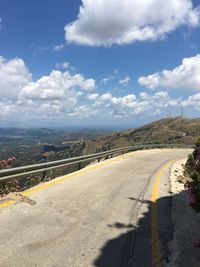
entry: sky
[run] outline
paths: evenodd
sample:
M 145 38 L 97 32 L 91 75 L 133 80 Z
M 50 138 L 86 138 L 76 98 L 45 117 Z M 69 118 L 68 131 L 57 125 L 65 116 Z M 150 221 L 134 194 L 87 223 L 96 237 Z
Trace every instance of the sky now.
M 103 128 L 125 128 L 136 127 L 157 119 L 173 116 L 180 116 L 182 108 L 185 117 L 200 117 L 200 0 L 182 0 L 75 0 L 0 0 L 0 127 L 33 127 L 66 128 L 70 127 Z

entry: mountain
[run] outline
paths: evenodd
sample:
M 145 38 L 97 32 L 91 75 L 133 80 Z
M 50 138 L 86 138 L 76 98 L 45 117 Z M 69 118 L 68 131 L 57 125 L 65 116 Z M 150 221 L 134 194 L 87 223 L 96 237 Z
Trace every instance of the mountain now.
M 185 118 L 179 117 L 174 118 L 168 118 L 159 120 L 151 123 L 139 128 L 135 129 L 129 129 L 124 131 L 120 131 L 98 138 L 94 141 L 87 142 L 84 149 L 83 154 L 86 154 L 120 147 L 133 145 L 138 144 L 167 144 L 172 143 L 193 145 L 196 141 L 200 135 L 200 118 L 194 119 Z

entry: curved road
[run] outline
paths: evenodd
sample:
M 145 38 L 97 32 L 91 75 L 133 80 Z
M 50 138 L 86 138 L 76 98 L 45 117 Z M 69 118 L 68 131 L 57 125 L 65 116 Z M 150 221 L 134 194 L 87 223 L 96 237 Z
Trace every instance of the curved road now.
M 161 266 L 161 259 L 167 261 L 169 252 L 166 244 L 172 237 L 173 228 L 171 222 L 171 205 L 169 173 L 172 160 L 184 158 L 189 154 L 190 150 L 186 149 L 154 149 L 154 150 L 134 152 L 91 165 L 75 173 L 60 177 L 45 184 L 40 185 L 24 193 L 25 198 L 21 201 L 0 202 L 0 267 L 30 267 L 34 266 L 63 267 L 93 266 L 102 267 L 135 266 Z

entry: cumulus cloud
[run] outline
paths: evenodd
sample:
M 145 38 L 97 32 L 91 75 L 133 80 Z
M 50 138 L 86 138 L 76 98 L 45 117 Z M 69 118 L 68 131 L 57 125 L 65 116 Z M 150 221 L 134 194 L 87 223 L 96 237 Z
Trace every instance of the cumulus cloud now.
M 185 99 L 177 98 L 171 98 L 168 92 L 164 91 L 155 92 L 150 94 L 146 92 L 141 92 L 138 96 L 134 94 L 129 94 L 121 96 L 116 96 L 108 92 L 101 93 L 96 86 L 95 80 L 86 78 L 81 74 L 75 74 L 68 71 L 63 72 L 58 70 L 52 70 L 49 75 L 43 76 L 37 80 L 33 80 L 29 71 L 22 59 L 14 59 L 10 60 L 0 57 L 0 76 L 1 80 L 0 89 L 0 122 L 3 123 L 6 119 L 10 121 L 14 119 L 21 121 L 35 121 L 42 120 L 47 123 L 51 118 L 56 122 L 59 120 L 64 121 L 71 118 L 85 118 L 94 117 L 95 119 L 100 117 L 105 120 L 109 118 L 122 118 L 142 115 L 146 116 L 158 114 L 168 107 L 181 107 L 179 106 L 192 107 L 200 111 L 200 94 L 196 94 Z
M 76 104 L 76 99 L 80 94 L 77 95 L 77 88 L 80 90 L 90 91 L 94 89 L 95 85 L 95 80 L 91 79 L 85 79 L 82 75 L 78 74 L 72 75 L 69 71 L 63 72 L 58 71 L 53 69 L 49 76 L 44 76 L 35 82 L 30 82 L 25 86 L 21 89 L 20 96 L 21 98 L 41 100 L 52 100 L 67 99 L 70 104 Z
M 178 98 L 179 99 L 171 99 L 168 93 L 163 91 L 159 91 L 161 92 L 158 92 L 153 95 L 151 95 L 145 92 L 140 93 L 139 98 L 134 95 L 129 95 L 122 97 L 113 97 L 110 102 L 107 106 L 116 112 L 117 116 L 125 112 L 129 115 L 135 115 L 144 114 L 148 111 L 149 116 L 150 115 L 155 115 L 162 111 L 160 110 L 169 107 L 174 107 L 180 105 L 180 104 L 182 100 Z
M 162 87 L 178 89 L 189 90 L 200 90 L 200 54 L 197 54 L 196 56 L 188 58 L 184 58 L 181 65 L 177 67 L 172 70 L 163 70 L 162 72 L 158 72 L 147 76 L 143 76 L 138 79 L 138 83 L 150 89 L 154 89 L 158 87 Z
M 143 0 L 82 0 L 82 5 L 80 8 L 77 20 L 65 26 L 65 38 L 67 42 L 72 42 L 83 45 L 98 46 L 110 46 L 113 44 L 123 45 L 124 44 L 129 44 L 138 41 L 155 40 L 163 38 L 169 33 L 173 31 L 181 25 L 187 25 L 191 27 L 196 27 L 200 21 L 200 8 L 198 7 L 194 8 L 191 0 Z
M 135 103 L 136 97 L 136 96 L 132 94 L 133 95 L 129 95 L 122 97 L 114 97 L 111 99 L 111 103 L 114 105 L 119 105 L 129 107 L 134 107 L 136 102 Z
M 156 73 L 151 75 L 145 76 L 143 76 L 138 79 L 138 83 L 141 85 L 146 87 L 150 89 L 154 89 L 159 86 L 160 82 L 160 77 L 159 73 Z
M 19 58 L 11 59 L 13 60 L 8 60 L 1 56 L 0 57 L 0 98 L 3 99 L 5 98 L 12 99 L 16 98 L 21 90 L 22 87 L 26 85 L 30 80 L 31 82 L 31 74 L 25 64 L 23 60 Z
M 0 99 L 1 119 L 6 117 L 25 118 L 26 116 L 40 118 L 58 117 L 65 114 L 66 116 L 72 112 L 80 99 L 94 99 L 98 97 L 98 94 L 95 95 L 94 89 L 95 89 L 95 79 L 86 79 L 82 74 L 73 74 L 69 71 L 62 72 L 57 70 L 52 70 L 50 74 L 46 76 L 43 76 L 39 79 L 35 81 L 32 80 L 32 76 L 25 64 L 23 60 L 18 58 L 10 60 L 0 57 L 0 77 L 1 81 L 0 86 Z
M 94 100 L 98 98 L 99 94 L 97 93 L 93 93 L 95 94 L 89 94 L 85 97 L 89 100 Z
M 112 99 L 112 94 L 108 92 L 98 97 L 95 102 L 95 105 L 101 105 L 107 102 Z
M 119 84 L 124 85 L 124 86 L 129 84 L 129 83 L 131 79 L 129 76 L 125 77 L 124 79 L 120 79 L 119 82 Z
M 181 102 L 181 106 L 184 107 L 189 107 L 187 106 L 193 107 L 197 110 L 200 111 L 200 93 L 196 93 L 198 94 L 195 94 L 191 96 L 187 97 L 189 98 Z

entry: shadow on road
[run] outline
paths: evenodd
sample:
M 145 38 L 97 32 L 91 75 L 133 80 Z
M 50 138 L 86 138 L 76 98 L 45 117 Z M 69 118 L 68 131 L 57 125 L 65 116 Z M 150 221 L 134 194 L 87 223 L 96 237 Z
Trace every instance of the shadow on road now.
M 102 248 L 99 257 L 94 262 L 94 266 L 99 267 L 128 267 L 132 266 L 137 267 L 143 267 L 160 266 L 158 260 L 153 259 L 152 254 L 152 249 L 155 245 L 156 240 L 152 241 L 152 236 L 151 232 L 152 224 L 152 211 L 154 203 L 147 201 L 139 200 L 129 197 L 130 201 L 133 201 L 133 210 L 137 213 L 139 208 L 142 213 L 139 220 L 135 226 L 131 221 L 128 225 L 118 222 L 108 226 L 112 232 L 113 227 L 119 229 L 123 233 L 118 237 L 112 240 L 108 240 Z M 191 214 L 194 213 L 192 209 L 186 206 L 187 193 L 185 191 L 172 197 L 163 197 L 158 199 L 156 207 L 158 214 L 158 230 L 162 259 L 166 263 L 170 263 L 170 253 L 167 242 L 173 239 L 174 227 L 172 220 L 172 202 L 173 204 L 173 211 L 178 210 L 176 225 L 179 229 L 179 239 L 176 246 L 180 246 L 180 260 L 178 259 L 175 265 L 171 263 L 167 266 L 195 267 L 200 266 L 200 250 L 193 248 L 192 243 L 197 236 L 197 231 L 200 235 L 200 226 L 198 226 L 198 231 L 195 229 L 195 221 L 193 226 L 189 219 L 184 216 L 186 216 L 185 211 Z M 145 209 L 145 213 L 141 211 Z

